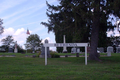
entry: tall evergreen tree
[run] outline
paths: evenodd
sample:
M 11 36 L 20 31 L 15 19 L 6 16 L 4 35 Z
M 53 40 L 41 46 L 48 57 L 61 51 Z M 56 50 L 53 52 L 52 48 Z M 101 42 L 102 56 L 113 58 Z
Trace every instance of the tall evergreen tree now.
M 89 57 L 90 60 L 96 60 L 100 61 L 99 60 L 97 52 L 97 49 L 98 45 L 101 46 L 107 46 L 105 45 L 101 45 L 97 43 L 106 43 L 105 40 L 107 37 L 106 31 L 109 29 L 114 29 L 114 26 L 111 24 L 112 23 L 107 21 L 109 17 L 109 14 L 119 15 L 119 11 L 117 10 L 120 8 L 115 9 L 116 6 L 113 4 L 115 3 L 118 5 L 116 1 L 120 2 L 118 0 L 114 1 L 116 0 L 59 0 L 60 4 L 60 5 L 57 6 L 51 5 L 47 3 L 48 8 L 47 13 L 47 17 L 48 15 L 49 19 L 48 23 L 44 22 L 41 23 L 47 27 L 48 27 L 48 31 L 52 31 L 55 33 L 56 41 L 57 42 L 62 42 L 62 36 L 64 35 L 68 36 L 66 40 L 66 42 L 88 42 L 88 37 L 92 36 L 91 37 L 91 51 Z M 101 40 L 103 41 L 100 41 Z
M 53 31 L 55 34 L 56 42 L 58 43 L 62 43 L 63 41 L 63 35 L 66 35 L 66 41 L 67 43 L 76 42 L 86 42 L 89 40 L 87 39 L 89 38 L 85 37 L 89 35 L 89 30 L 87 33 L 86 30 L 90 29 L 86 27 L 83 26 L 86 26 L 86 23 L 84 19 L 80 14 L 83 14 L 79 12 L 81 11 L 80 8 L 81 7 L 83 8 L 81 9 L 84 10 L 86 9 L 82 7 L 85 7 L 83 6 L 80 6 L 78 2 L 81 2 L 79 1 L 65 0 L 61 0 L 60 3 L 61 4 L 57 6 L 51 5 L 47 3 L 48 8 L 47 11 L 47 15 L 49 18 L 49 19 L 48 23 L 42 22 L 42 24 L 46 26 L 47 28 L 48 26 L 48 32 L 51 31 Z M 63 50 L 61 48 L 57 48 L 59 53 L 60 52 Z M 54 9 L 54 14 L 53 12 Z M 69 50 L 70 52 L 70 47 Z M 82 27 L 79 27 L 80 26 Z M 83 39 L 84 38 L 86 39 Z

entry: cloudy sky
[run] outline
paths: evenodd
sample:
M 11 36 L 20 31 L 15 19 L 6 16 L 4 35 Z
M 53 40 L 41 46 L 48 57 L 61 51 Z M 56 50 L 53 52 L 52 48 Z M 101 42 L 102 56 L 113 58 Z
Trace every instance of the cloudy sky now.
M 47 33 L 48 30 L 44 26 L 39 23 L 43 22 L 47 22 L 48 18 L 46 15 L 46 11 L 47 7 L 46 4 L 46 0 L 0 0 L 0 18 L 3 19 L 4 32 L 1 36 L 0 34 L 0 45 L 2 44 L 1 41 L 1 39 L 5 38 L 9 35 L 12 35 L 14 39 L 14 41 L 17 41 L 19 45 L 21 45 L 24 49 L 24 43 L 25 45 L 27 35 L 26 34 L 27 29 L 29 29 L 31 35 L 32 34 L 38 34 L 43 41 L 46 39 L 50 40 L 49 41 L 49 43 L 55 43 L 55 38 L 54 33 L 50 32 L 51 33 Z M 58 4 L 58 0 L 47 0 L 49 4 L 57 5 Z M 112 35 L 113 33 L 111 30 L 109 33 L 108 31 L 108 36 Z M 118 33 L 114 35 L 118 36 L 120 34 Z M 53 50 L 55 50 L 55 48 L 50 48 Z M 115 33 L 117 31 L 116 29 Z
M 44 40 L 47 39 L 48 39 L 50 43 L 55 43 L 55 38 L 54 33 L 50 32 L 51 33 L 47 33 L 47 28 L 46 28 L 42 25 L 39 23 L 43 22 L 47 22 L 48 18 L 46 15 L 46 11 L 47 7 L 46 4 L 46 0 L 0 0 L 0 18 L 3 19 L 4 32 L 1 36 L 0 34 L 0 42 L 1 40 L 1 39 L 5 38 L 9 35 L 12 35 L 14 39 L 14 41 L 17 41 L 19 45 L 23 46 L 24 49 L 24 43 L 25 45 L 27 35 L 26 34 L 27 29 L 29 29 L 31 35 L 32 34 L 37 34 L 41 37 L 39 38 Z M 57 5 L 58 3 L 58 1 L 56 0 L 47 0 L 49 4 L 52 4 Z M 54 50 L 56 49 L 54 48 L 50 48 Z M 2 44 L 1 41 L 0 44 Z

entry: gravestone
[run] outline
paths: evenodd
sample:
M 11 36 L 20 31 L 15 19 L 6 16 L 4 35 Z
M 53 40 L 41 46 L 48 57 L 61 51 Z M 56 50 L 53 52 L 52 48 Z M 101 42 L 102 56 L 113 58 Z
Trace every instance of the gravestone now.
M 107 52 L 109 52 L 113 53 L 113 47 L 112 46 L 108 46 L 107 48 Z
M 5 48 L 0 48 L 0 52 L 5 52 L 6 51 Z
M 120 47 L 116 47 L 116 53 L 120 53 Z
M 76 57 L 79 57 L 80 49 L 81 48 L 75 48 L 75 47 L 71 49 L 71 54 L 75 54 L 76 52 Z
M 16 40 L 15 45 L 14 53 L 17 53 L 18 51 L 17 46 L 17 42 Z
M 111 56 L 111 53 L 113 53 L 113 47 L 112 46 L 108 46 L 107 49 L 107 56 Z
M 8 49 L 8 53 L 13 53 L 13 46 L 10 45 Z
M 75 47 L 71 49 L 71 54 L 75 54 L 76 52 L 76 48 Z
M 104 49 L 105 48 L 101 47 L 96 49 L 99 51 L 101 52 L 99 53 L 104 53 Z
M 80 48 L 77 48 L 77 52 L 75 53 L 80 53 Z
M 42 44 L 41 49 L 41 54 L 38 56 L 41 58 L 45 58 L 45 48 Z M 49 47 L 47 47 L 47 57 L 50 58 L 51 58 L 50 52 L 49 51 Z M 45 43 L 48 43 L 48 40 L 46 38 Z

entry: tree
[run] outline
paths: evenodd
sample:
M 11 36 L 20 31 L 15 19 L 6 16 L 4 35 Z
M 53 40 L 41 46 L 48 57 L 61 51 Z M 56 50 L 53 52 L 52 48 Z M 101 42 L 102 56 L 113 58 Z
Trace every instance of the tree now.
M 88 37 L 86 36 L 89 36 L 89 26 L 86 27 L 86 23 L 85 25 L 86 22 L 84 18 L 82 18 L 81 14 L 83 14 L 79 11 L 81 11 L 80 9 L 81 7 L 81 9 L 86 11 L 85 7 L 83 6 L 81 6 L 79 5 L 80 1 L 66 0 L 61 0 L 60 3 L 60 5 L 58 6 L 51 5 L 47 3 L 48 8 L 47 11 L 47 15 L 49 18 L 49 19 L 48 23 L 44 22 L 41 23 L 46 26 L 47 28 L 48 26 L 48 32 L 51 31 L 53 31 L 55 34 L 55 39 L 57 43 L 63 43 L 63 35 L 66 35 L 66 41 L 67 43 L 76 42 L 88 42 Z M 61 48 L 57 48 L 58 53 L 59 52 L 62 52 L 62 49 Z M 72 50 L 69 47 L 68 51 Z M 79 27 L 80 26 L 82 27 Z
M 32 50 L 33 48 L 33 51 L 37 49 L 39 47 L 40 47 L 42 39 L 40 40 L 39 36 L 36 34 L 31 34 L 27 39 L 27 44 L 31 45 L 29 46 Z
M 120 5 L 119 6 L 118 4 L 120 4 L 120 2 L 119 0 L 93 0 L 93 4 L 92 8 L 94 9 L 92 17 L 93 17 L 92 20 L 93 20 L 92 23 L 93 21 L 92 25 L 91 40 L 91 51 L 89 57 L 90 60 L 98 60 L 99 62 L 98 54 L 97 53 L 98 39 L 100 31 L 101 28 L 104 32 L 102 33 L 105 34 L 107 30 L 112 29 L 114 29 L 115 25 L 114 27 L 111 22 L 109 22 L 107 21 L 108 19 L 110 14 L 113 14 L 117 17 L 119 17 L 115 15 L 119 15 L 120 9 L 119 10 Z M 101 26 L 101 21 L 102 23 L 103 25 L 103 21 L 101 20 L 104 20 L 104 18 L 107 22 L 105 26 L 103 26 L 105 27 Z M 116 4 L 117 2 L 117 6 L 116 5 L 115 2 Z M 118 10 L 115 9 L 117 8 Z M 113 7 L 115 6 L 117 7 Z
M 110 13 L 114 15 L 115 17 L 120 18 L 120 0 L 108 0 L 109 4 L 110 2 L 111 4 L 110 10 L 111 8 Z
M 9 46 L 9 45 L 14 43 L 14 40 L 12 36 L 10 35 L 7 36 L 7 37 L 1 40 L 2 43 L 3 41 L 3 46 L 4 44 L 7 50 Z
M 24 49 L 21 47 L 23 46 L 17 45 L 18 53 L 24 53 Z
M 59 0 L 60 4 L 60 5 L 57 6 L 51 5 L 47 3 L 48 8 L 47 11 L 47 15 L 49 18 L 49 19 L 48 23 L 44 22 L 41 23 L 47 27 L 48 27 L 48 31 L 53 31 L 55 33 L 56 41 L 57 42 L 61 40 L 61 38 L 60 36 L 64 34 L 71 37 L 69 37 L 66 39 L 66 43 L 68 39 L 68 43 L 71 39 L 71 42 L 88 42 L 88 37 L 91 37 L 91 51 L 89 55 L 89 59 L 92 60 L 98 60 L 99 62 L 99 57 L 97 53 L 97 48 L 99 44 L 97 44 L 102 42 L 98 40 L 100 39 L 104 41 L 101 43 L 106 43 L 105 38 L 106 40 L 107 36 L 106 31 L 112 29 L 114 29 L 115 25 L 114 27 L 110 21 L 108 21 L 108 19 L 110 14 L 114 14 L 118 15 L 119 11 L 113 8 L 115 2 L 116 4 L 117 2 L 114 0 Z M 120 6 L 118 4 L 116 5 Z M 114 12 L 117 11 L 116 13 Z M 117 9 L 119 9 L 118 7 Z M 105 44 L 104 46 L 106 46 Z

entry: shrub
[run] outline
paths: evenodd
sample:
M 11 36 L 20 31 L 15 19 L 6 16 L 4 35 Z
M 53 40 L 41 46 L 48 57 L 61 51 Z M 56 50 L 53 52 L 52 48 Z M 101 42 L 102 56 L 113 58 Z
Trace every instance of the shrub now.
M 32 53 L 32 50 L 31 49 L 27 49 L 27 53 Z
M 38 56 L 42 53 L 41 52 L 40 50 L 38 54 L 37 52 L 37 57 L 40 57 Z
M 51 58 L 60 58 L 60 55 L 57 53 L 53 51 L 50 52 Z

